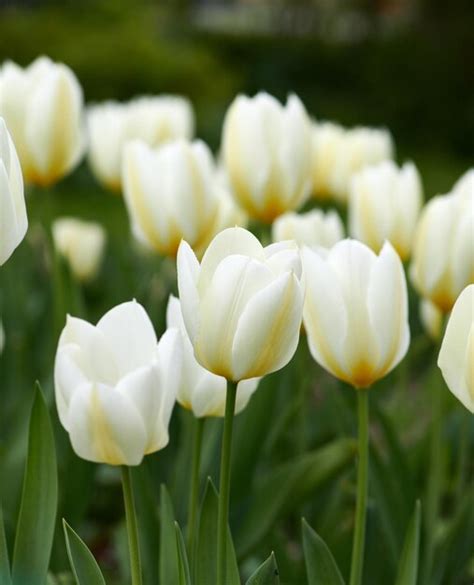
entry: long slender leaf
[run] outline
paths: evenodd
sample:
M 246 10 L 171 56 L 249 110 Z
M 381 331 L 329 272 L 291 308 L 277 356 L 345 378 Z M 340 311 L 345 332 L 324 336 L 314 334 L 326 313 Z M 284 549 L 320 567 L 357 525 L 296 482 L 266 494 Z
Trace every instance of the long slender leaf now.
M 305 562 L 308 579 L 308 585 L 344 585 L 344 581 L 335 560 L 326 544 L 320 536 L 311 528 L 307 522 L 303 519 L 302 524 L 303 542 Z
M 105 585 L 105 580 L 94 557 L 86 545 L 71 527 L 63 519 L 63 525 L 67 551 L 71 566 L 77 585 Z
M 17 527 L 12 569 L 12 585 L 44 585 L 46 578 L 54 533 L 57 504 L 57 494 L 58 490 L 55 443 L 49 413 L 40 388 L 38 384 L 30 421 L 27 459 L 20 510 Z
M 421 510 L 420 502 L 417 501 L 413 515 L 408 528 L 398 569 L 397 578 L 394 585 L 416 585 L 418 573 L 419 551 L 420 532 Z
M 160 561 L 160 584 L 173 585 L 180 585 L 179 572 L 179 565 L 178 550 L 176 542 L 176 532 L 173 506 L 166 486 L 162 484 L 160 496 L 160 553 L 159 557 Z
M 246 585 L 280 585 L 279 573 L 274 553 L 272 552 L 270 556 L 250 577 L 247 581 Z
M 180 528 L 177 522 L 175 522 L 176 539 L 178 554 L 179 578 L 179 585 L 191 585 L 191 578 L 189 565 L 186 548 L 183 536 Z
M 9 559 L 8 550 L 5 533 L 3 515 L 3 511 L 0 503 L 0 585 L 11 585 L 11 576 Z

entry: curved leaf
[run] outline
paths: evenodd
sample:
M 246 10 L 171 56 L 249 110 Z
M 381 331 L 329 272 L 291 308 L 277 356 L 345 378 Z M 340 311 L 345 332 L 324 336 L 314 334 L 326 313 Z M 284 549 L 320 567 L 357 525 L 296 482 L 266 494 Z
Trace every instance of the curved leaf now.
M 308 585 L 344 585 L 344 581 L 335 560 L 332 555 L 329 548 L 323 540 L 309 525 L 304 518 L 302 524 L 303 542 L 305 562 L 308 579 Z
M 161 485 L 160 502 L 160 553 L 159 557 L 160 561 L 160 583 L 168 585 L 179 585 L 179 567 L 178 550 L 176 542 L 176 534 L 173 505 L 167 489 L 165 485 Z
M 188 559 L 187 556 L 186 548 L 181 530 L 177 522 L 175 522 L 174 525 L 175 527 L 178 556 L 179 578 L 179 585 L 191 585 L 191 579 Z
M 272 552 L 270 556 L 250 577 L 247 581 L 245 585 L 280 585 L 279 573 L 274 553 Z
M 94 557 L 86 545 L 73 529 L 63 519 L 63 525 L 67 551 L 71 566 L 77 585 L 106 585 L 104 578 Z
M 415 510 L 407 530 L 401 558 L 398 569 L 397 578 L 394 585 L 416 585 L 418 573 L 419 550 L 420 532 L 421 510 L 420 502 L 416 501 Z
M 11 577 L 9 559 L 8 550 L 5 533 L 4 526 L 3 515 L 3 511 L 0 503 L 0 585 L 11 585 Z

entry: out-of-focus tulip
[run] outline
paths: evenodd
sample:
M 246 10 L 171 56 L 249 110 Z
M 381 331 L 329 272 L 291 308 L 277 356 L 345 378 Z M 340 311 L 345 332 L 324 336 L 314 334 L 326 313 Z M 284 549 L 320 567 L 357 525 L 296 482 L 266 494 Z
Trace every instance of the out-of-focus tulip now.
M 55 383 L 56 403 L 61 423 L 70 435 L 72 445 L 77 455 L 87 460 L 114 465 L 139 465 L 145 455 L 164 448 L 168 442 L 168 425 L 180 382 L 181 360 L 179 332 L 173 329 L 166 332 L 158 343 L 151 321 L 142 306 L 135 302 L 128 302 L 117 306 L 104 315 L 96 326 L 77 318 L 69 317 L 60 338 L 55 361 Z
M 223 155 L 232 191 L 241 206 L 248 212 L 249 216 L 269 223 L 283 213 L 300 207 L 308 197 L 310 189 L 311 155 L 311 126 L 304 107 L 299 99 L 294 94 L 289 97 L 286 105 L 282 106 L 276 99 L 265 93 L 260 93 L 253 98 L 239 95 L 230 106 L 225 118 L 223 134 Z
M 423 326 L 429 337 L 436 342 L 440 340 L 442 334 L 443 322 L 443 314 L 438 307 L 429 300 L 421 298 L 419 307 L 420 319 Z
M 310 247 L 321 246 L 326 248 L 330 248 L 336 243 L 344 238 L 344 228 L 340 216 L 334 211 L 325 212 L 315 209 L 303 214 L 299 214 L 291 212 L 285 214 L 276 219 L 272 227 L 272 233 L 273 241 L 295 240 L 300 246 L 305 245 Z
M 438 365 L 450 390 L 469 411 L 474 413 L 474 285 L 472 284 L 464 289 L 455 303 L 447 325 L 438 360 Z
M 471 168 L 462 175 L 455 184 L 453 188 L 453 192 L 464 194 L 464 196 L 468 196 L 468 194 L 472 194 L 474 191 L 474 168 Z
M 180 138 L 188 139 L 192 137 L 194 125 L 193 111 L 189 101 L 184 98 L 176 96 L 158 96 L 156 97 L 141 97 L 125 103 L 111 101 L 89 107 L 87 114 L 89 141 L 89 159 L 91 167 L 96 177 L 103 185 L 112 190 L 119 191 L 121 187 L 122 150 L 126 142 L 137 139 L 142 141 L 152 147 L 156 147 L 166 142 Z
M 314 124 L 313 128 L 312 179 L 312 189 L 315 197 L 324 199 L 333 198 L 343 203 L 347 201 L 350 182 L 352 175 L 367 165 L 373 165 L 393 157 L 393 143 L 390 133 L 386 130 L 361 127 L 346 129 L 341 126 L 328 122 Z
M 379 252 L 385 241 L 389 240 L 403 260 L 408 259 L 411 251 L 416 225 L 422 205 L 423 195 L 420 177 L 416 167 L 411 163 L 405 163 L 400 169 L 391 161 L 385 161 L 377 165 L 365 167 L 353 176 L 350 183 L 349 206 L 349 228 L 351 236 L 365 243 L 375 251 Z
M 154 150 L 141 141 L 130 142 L 124 149 L 123 182 L 125 200 L 131 221 L 133 233 L 139 240 L 161 254 L 174 256 L 182 239 L 188 241 L 190 245 L 197 248 L 205 241 L 218 213 L 219 201 L 217 195 L 215 172 L 212 156 L 207 146 L 199 140 L 192 142 L 177 140 Z
M 306 286 L 306 295 L 304 311 L 304 322 L 308 337 L 309 348 L 314 359 L 333 375 L 357 388 L 368 387 L 391 371 L 405 355 L 409 344 L 408 306 L 406 280 L 401 260 L 389 242 L 385 243 L 378 257 L 370 248 L 355 240 L 344 240 L 335 245 L 331 250 L 303 248 L 302 255 Z
M 168 303 L 167 312 L 167 328 L 177 328 L 180 332 L 182 345 L 183 365 L 181 384 L 178 390 L 177 401 L 185 408 L 191 410 L 196 417 L 223 417 L 225 413 L 226 393 L 227 384 L 226 379 L 210 372 L 199 364 L 194 355 L 194 351 L 185 327 L 181 311 L 180 302 L 176 297 L 171 296 Z M 241 412 L 247 405 L 251 397 L 257 388 L 259 380 L 253 379 L 240 381 L 237 388 L 235 414 Z
M 281 368 L 289 362 L 297 347 L 301 322 L 304 295 L 301 283 L 301 264 L 296 244 L 292 242 L 282 242 L 263 248 L 257 238 L 246 229 L 235 227 L 220 232 L 209 245 L 200 265 L 188 243 L 183 241 L 179 248 L 177 261 L 179 294 L 184 321 L 198 362 L 208 370 L 229 380 L 238 381 L 263 376 Z
M 99 223 L 84 221 L 70 217 L 64 217 L 54 221 L 52 228 L 53 237 L 55 246 L 58 251 L 68 262 L 72 272 L 77 279 L 81 281 L 87 281 L 93 279 L 96 275 L 99 269 L 103 256 L 106 239 L 106 234 L 104 229 Z
M 466 286 L 474 282 L 474 180 L 470 190 L 467 185 L 462 189 L 457 188 L 448 195 L 438 196 L 430 200 L 423 210 L 416 231 L 412 256 L 413 260 L 410 272 L 413 282 L 421 295 L 429 299 L 444 313 L 450 312 L 457 297 Z
M 40 57 L 24 69 L 11 62 L 5 63 L 0 71 L 0 113 L 5 119 L 10 129 L 18 151 L 25 182 L 45 186 L 53 184 L 72 170 L 80 160 L 85 148 L 84 127 L 82 118 L 83 100 L 82 90 L 72 70 L 62 63 L 55 63 L 45 57 Z
M 19 160 L 12 140 L 3 119 L 0 117 L 0 266 L 5 263 L 23 239 L 27 231 L 28 223 L 24 196 L 23 181 Z

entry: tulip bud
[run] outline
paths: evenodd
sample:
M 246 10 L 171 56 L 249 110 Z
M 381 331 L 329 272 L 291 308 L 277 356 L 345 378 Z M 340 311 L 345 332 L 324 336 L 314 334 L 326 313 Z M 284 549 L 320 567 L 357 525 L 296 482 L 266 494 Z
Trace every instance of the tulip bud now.
M 178 285 L 184 322 L 198 362 L 211 372 L 228 380 L 237 381 L 263 376 L 281 368 L 289 362 L 297 347 L 301 322 L 304 292 L 301 283 L 301 264 L 296 244 L 292 242 L 277 243 L 264 248 L 253 234 L 242 228 L 235 227 L 222 231 L 212 240 L 200 264 L 188 244 L 184 240 L 180 245 L 177 259 Z
M 416 231 L 413 250 L 413 259 L 410 272 L 413 281 L 420 294 L 429 299 L 445 314 L 450 311 L 458 295 L 469 284 L 474 282 L 474 247 L 473 243 L 474 225 L 474 180 L 470 188 L 456 189 L 447 195 L 435 197 L 429 201 L 423 210 Z
M 385 161 L 375 166 L 368 166 L 354 175 L 351 180 L 349 194 L 349 223 L 351 236 L 365 243 L 375 251 L 379 252 L 383 245 L 385 240 L 389 240 L 403 260 L 407 260 L 410 254 L 417 220 L 421 209 L 423 196 L 420 176 L 415 166 L 411 163 L 405 163 L 400 169 L 391 161 Z
M 193 112 L 190 104 L 185 98 L 170 96 L 161 96 L 157 97 L 143 97 L 124 103 L 110 101 L 90 107 L 87 113 L 87 117 L 89 136 L 89 159 L 91 167 L 97 179 L 106 187 L 114 191 L 119 191 L 121 187 L 121 168 L 123 146 L 129 141 L 137 139 L 141 140 L 152 147 L 157 147 L 167 141 L 183 138 L 190 139 L 193 132 Z
M 72 272 L 77 279 L 85 282 L 93 279 L 96 275 L 98 271 L 103 257 L 106 235 L 104 228 L 99 224 L 95 222 L 87 222 L 74 218 L 64 217 L 54 221 L 52 229 L 54 244 L 59 253 L 66 259 L 70 266 Z
M 73 448 L 77 455 L 86 460 L 113 465 L 139 465 L 145 455 L 164 448 L 169 441 L 168 426 L 177 391 L 180 384 L 181 360 L 178 330 L 168 330 L 158 343 L 151 321 L 142 306 L 135 302 L 128 302 L 117 306 L 104 315 L 95 327 L 80 319 L 69 316 L 60 338 L 55 361 L 55 386 L 56 402 L 60 421 L 70 436 Z
M 309 247 L 319 246 L 329 248 L 344 238 L 344 229 L 343 224 L 337 212 L 333 211 L 324 212 L 320 210 L 315 209 L 303 214 L 298 214 L 291 212 L 285 214 L 276 219 L 273 224 L 272 231 L 273 241 L 295 240 L 299 246 L 306 245 Z
M 436 342 L 441 338 L 443 325 L 443 313 L 439 310 L 437 306 L 427 299 L 422 298 L 419 306 L 420 320 L 426 332 L 432 341 Z
M 282 106 L 276 99 L 265 93 L 260 93 L 253 98 L 241 95 L 236 98 L 226 114 L 223 133 L 223 155 L 233 193 L 239 203 L 252 217 L 269 223 L 286 211 L 299 208 L 309 196 L 310 178 L 311 136 L 309 120 L 303 105 L 294 94 L 289 97 L 286 106 Z
M 186 239 L 192 247 L 199 247 L 206 238 L 218 211 L 218 199 L 216 193 L 215 172 L 211 153 L 206 145 L 200 141 L 189 142 L 178 140 L 153 150 L 142 142 L 136 141 L 129 143 L 124 149 L 123 180 L 124 194 L 134 234 L 138 239 L 159 253 L 174 256 L 182 239 Z
M 333 177 L 337 159 L 342 146 L 345 134 L 345 130 L 342 126 L 329 122 L 313 123 L 312 140 L 312 188 L 313 196 L 318 199 L 325 200 L 332 198 L 334 195 Z
M 401 360 L 407 352 L 410 337 L 408 321 L 408 305 L 406 281 L 402 263 L 392 246 L 387 241 L 378 256 L 364 244 L 354 240 L 342 240 L 329 251 L 322 248 L 312 250 L 306 247 L 301 251 L 306 284 L 306 295 L 304 311 L 304 323 L 311 353 L 316 362 L 336 377 L 358 388 L 368 387 L 391 371 Z
M 185 327 L 181 311 L 180 300 L 171 295 L 167 307 L 167 327 L 179 329 L 183 360 L 181 384 L 177 394 L 177 401 L 185 408 L 191 410 L 196 417 L 223 417 L 225 413 L 226 393 L 227 384 L 226 379 L 210 372 L 199 364 L 194 356 L 194 351 Z M 247 405 L 251 397 L 257 388 L 259 379 L 252 379 L 240 381 L 237 388 L 235 414 L 241 412 Z
M 28 68 L 22 69 L 13 63 L 7 62 L 0 71 L 0 111 L 9 125 L 18 150 L 25 181 L 43 186 L 49 185 L 57 181 L 73 169 L 79 161 L 83 153 L 85 144 L 82 120 L 83 97 L 81 88 L 73 72 L 65 64 L 55 63 L 45 57 L 37 58 Z
M 438 364 L 448 388 L 469 411 L 474 413 L 474 284 L 471 284 L 464 289 L 455 303 L 447 325 L 438 360 Z
M 28 225 L 24 195 L 22 175 L 20 165 L 14 144 L 6 127 L 4 120 L 0 117 L 0 266 L 4 264 L 24 238 Z

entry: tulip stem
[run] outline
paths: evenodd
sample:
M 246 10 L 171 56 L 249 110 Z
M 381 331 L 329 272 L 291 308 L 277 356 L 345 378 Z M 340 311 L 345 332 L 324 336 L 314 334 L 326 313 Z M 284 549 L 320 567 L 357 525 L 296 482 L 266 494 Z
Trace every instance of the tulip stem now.
M 137 518 L 136 514 L 132 483 L 131 472 L 130 467 L 122 466 L 122 481 L 126 518 L 130 558 L 131 572 L 131 585 L 142 585 L 142 579 L 140 555 L 138 536 Z
M 205 419 L 202 417 L 194 420 L 192 467 L 191 485 L 188 510 L 188 551 L 192 559 L 193 557 L 195 542 L 195 537 L 199 492 L 200 466 L 203 431 Z
M 368 490 L 368 480 L 369 428 L 368 421 L 369 417 L 368 410 L 368 389 L 357 389 L 358 401 L 358 464 L 357 493 L 356 512 L 352 554 L 350 581 L 350 585 L 360 585 L 362 581 L 365 542 L 367 498 Z
M 221 453 L 220 484 L 218 510 L 217 557 L 217 585 L 226 585 L 226 552 L 228 521 L 229 500 L 230 488 L 230 471 L 232 435 L 234 413 L 235 409 L 237 387 L 237 383 L 228 380 L 227 387 L 225 414 Z

